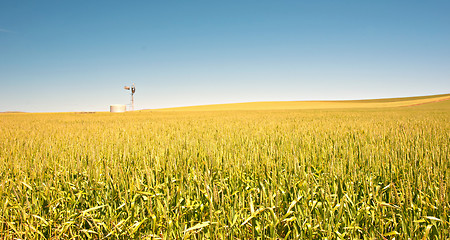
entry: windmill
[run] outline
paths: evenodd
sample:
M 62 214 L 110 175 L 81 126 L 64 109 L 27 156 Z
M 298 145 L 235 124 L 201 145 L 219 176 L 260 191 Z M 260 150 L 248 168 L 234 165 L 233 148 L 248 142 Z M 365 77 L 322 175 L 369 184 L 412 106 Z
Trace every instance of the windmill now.
M 134 99 L 135 87 L 134 83 L 130 86 L 132 87 L 128 86 L 125 86 L 124 89 L 126 90 L 130 90 L 131 92 L 131 111 L 134 111 Z

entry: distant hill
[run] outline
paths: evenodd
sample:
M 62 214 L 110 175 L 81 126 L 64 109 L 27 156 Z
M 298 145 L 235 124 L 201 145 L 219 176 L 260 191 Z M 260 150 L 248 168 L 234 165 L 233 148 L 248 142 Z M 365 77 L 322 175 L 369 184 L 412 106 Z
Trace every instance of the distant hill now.
M 216 111 L 239 110 L 273 110 L 318 109 L 345 109 L 356 108 L 354 109 L 363 108 L 384 108 L 407 107 L 426 105 L 445 101 L 445 104 L 439 104 L 440 107 L 450 106 L 450 94 L 439 94 L 441 95 L 421 96 L 398 98 L 369 99 L 367 100 L 352 100 L 330 101 L 280 101 L 258 102 L 223 104 L 205 105 L 182 107 L 155 109 L 151 111 Z
M 1 113 L 24 113 L 26 112 L 16 111 L 3 111 L 5 112 L 0 112 Z

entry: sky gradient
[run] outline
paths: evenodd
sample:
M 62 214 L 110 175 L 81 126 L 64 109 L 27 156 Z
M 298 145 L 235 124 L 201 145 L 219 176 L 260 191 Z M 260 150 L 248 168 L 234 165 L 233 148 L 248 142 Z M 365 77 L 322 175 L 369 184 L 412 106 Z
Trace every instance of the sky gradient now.
M 54 112 L 83 111 L 108 111 L 110 104 L 129 104 L 129 95 L 122 86 L 136 83 L 135 105 L 137 109 L 142 109 L 235 102 L 380 98 L 450 93 L 450 1 L 223 1 L 85 1 L 0 1 L 0 111 Z

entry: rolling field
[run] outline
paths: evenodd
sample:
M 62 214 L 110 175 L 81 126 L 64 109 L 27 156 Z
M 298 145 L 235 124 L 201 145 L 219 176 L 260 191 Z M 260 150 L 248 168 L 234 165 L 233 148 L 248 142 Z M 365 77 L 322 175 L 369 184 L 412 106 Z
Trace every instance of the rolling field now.
M 403 107 L 419 105 L 442 101 L 450 100 L 450 94 L 444 94 L 440 95 L 436 95 L 415 97 L 401 98 L 372 99 L 368 100 L 355 100 L 333 101 L 290 101 L 268 102 L 254 102 L 240 103 L 222 104 L 206 105 L 156 109 L 152 111 L 214 111 L 237 110 L 293 110 L 316 109 L 349 109 L 372 108 L 382 108 Z
M 109 113 L 84 114 L 74 113 L 0 113 L 0 239 L 296 239 L 450 239 L 450 100 L 450 94 L 436 96 L 397 99 L 321 102 L 247 103 L 132 112 L 115 114 Z

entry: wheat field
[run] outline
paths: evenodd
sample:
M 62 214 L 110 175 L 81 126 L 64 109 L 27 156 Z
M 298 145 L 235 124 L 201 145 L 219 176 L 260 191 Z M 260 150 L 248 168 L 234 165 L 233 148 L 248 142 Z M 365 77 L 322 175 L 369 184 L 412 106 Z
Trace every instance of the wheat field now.
M 446 96 L 435 96 L 441 100 L 410 99 L 394 101 L 357 102 L 358 106 L 322 109 L 248 109 L 232 110 L 216 109 L 189 111 L 141 111 L 118 114 L 106 113 L 83 114 L 77 113 L 20 113 L 0 114 L 0 238 L 5 239 L 422 239 L 450 239 L 450 170 L 449 166 L 450 126 L 450 101 L 444 101 Z
M 287 101 L 257 102 L 235 103 L 192 106 L 169 108 L 157 109 L 152 111 L 234 111 L 269 110 L 296 110 L 329 109 L 352 109 L 381 108 L 407 107 L 443 101 L 450 100 L 450 94 L 440 94 L 442 95 L 421 96 L 417 97 L 397 98 L 374 99 L 366 100 L 323 101 Z

